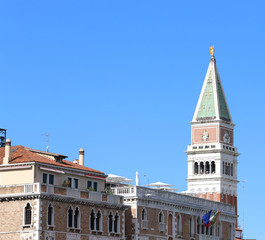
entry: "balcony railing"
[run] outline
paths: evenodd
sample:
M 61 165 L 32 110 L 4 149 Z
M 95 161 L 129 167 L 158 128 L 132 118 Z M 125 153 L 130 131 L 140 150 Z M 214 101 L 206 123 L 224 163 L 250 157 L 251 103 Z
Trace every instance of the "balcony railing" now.
M 159 223 L 159 227 L 158 225 L 159 229 L 159 232 L 164 232 L 165 230 L 165 224 L 163 223 Z
M 123 204 L 123 198 L 120 196 L 116 195 L 112 195 L 99 192 L 89 191 L 85 189 L 75 189 L 67 187 L 62 186 L 50 185 L 38 183 L 30 183 L 28 184 L 5 185 L 0 186 L 0 197 L 6 197 L 20 195 L 31 194 L 50 193 L 48 194 L 60 195 L 69 197 L 86 199 L 88 200 L 100 202 L 106 202 L 112 204 Z
M 147 229 L 148 227 L 148 220 L 142 220 L 142 229 Z

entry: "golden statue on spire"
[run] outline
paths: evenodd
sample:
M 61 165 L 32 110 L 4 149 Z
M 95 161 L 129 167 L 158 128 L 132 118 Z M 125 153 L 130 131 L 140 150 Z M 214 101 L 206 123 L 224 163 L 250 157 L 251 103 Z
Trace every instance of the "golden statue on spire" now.
M 214 46 L 210 46 L 210 53 L 213 57 L 214 55 L 214 51 L 215 53 Z

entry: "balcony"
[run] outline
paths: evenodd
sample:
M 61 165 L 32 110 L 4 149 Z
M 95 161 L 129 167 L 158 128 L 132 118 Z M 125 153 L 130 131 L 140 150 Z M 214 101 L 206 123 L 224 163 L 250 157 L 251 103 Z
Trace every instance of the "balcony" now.
M 165 230 L 165 224 L 163 223 L 159 223 L 159 227 L 158 225 L 159 229 L 159 232 L 164 232 Z
M 148 220 L 142 220 L 142 226 L 141 224 L 142 229 L 148 229 Z
M 46 184 L 36 183 L 28 183 L 30 184 L 7 185 L 2 185 L 0 188 L 0 197 L 3 198 L 12 198 L 31 194 L 32 195 L 45 193 L 47 194 L 51 194 L 59 196 L 64 196 L 68 197 L 75 198 L 85 199 L 98 202 L 106 202 L 110 204 L 123 204 L 123 197 L 121 196 L 113 195 L 97 192 L 79 189 L 75 189 L 67 187 L 62 186 L 44 185 Z

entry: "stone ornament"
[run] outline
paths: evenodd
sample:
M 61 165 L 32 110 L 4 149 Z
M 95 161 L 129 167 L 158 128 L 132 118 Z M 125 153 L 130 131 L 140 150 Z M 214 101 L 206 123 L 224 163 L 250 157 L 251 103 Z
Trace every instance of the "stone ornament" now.
M 223 141 L 226 143 L 230 143 L 230 139 L 231 139 L 228 131 L 226 131 L 224 132 Z
M 209 139 L 209 135 L 207 131 L 205 129 L 203 133 L 201 136 L 202 140 L 205 142 Z

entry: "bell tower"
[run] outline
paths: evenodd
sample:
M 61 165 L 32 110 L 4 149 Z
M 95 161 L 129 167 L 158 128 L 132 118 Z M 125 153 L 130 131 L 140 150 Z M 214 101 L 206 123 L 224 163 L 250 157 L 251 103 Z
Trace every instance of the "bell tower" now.
M 191 146 L 189 144 L 186 152 L 188 156 L 188 176 L 187 180 L 188 184 L 188 188 L 187 192 L 201 198 L 232 204 L 237 208 L 237 157 L 239 154 L 234 144 L 234 126 L 225 96 L 216 64 L 216 60 L 214 54 L 214 47 L 210 48 L 211 57 L 209 65 L 200 95 L 194 115 L 191 124 Z

